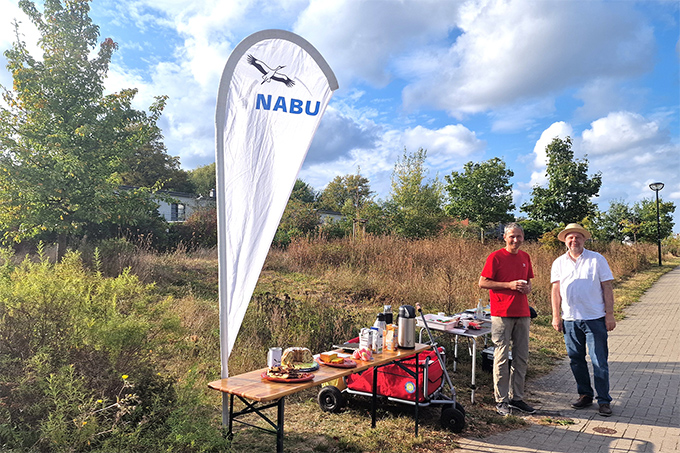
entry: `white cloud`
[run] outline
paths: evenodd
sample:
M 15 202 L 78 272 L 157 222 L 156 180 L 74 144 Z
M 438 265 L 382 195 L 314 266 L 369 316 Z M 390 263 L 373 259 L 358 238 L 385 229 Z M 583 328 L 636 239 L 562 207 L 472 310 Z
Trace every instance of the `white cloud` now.
M 485 146 L 485 142 L 477 138 L 476 134 L 460 124 L 455 125 L 448 125 L 442 128 L 434 130 L 419 126 L 405 130 L 403 134 L 404 146 L 408 152 L 414 152 L 421 147 L 427 151 L 427 162 L 430 167 L 447 171 L 455 167 L 461 167 L 471 154 L 481 152 Z
M 651 144 L 660 140 L 658 123 L 652 121 L 648 121 L 640 114 L 622 111 L 612 113 L 591 123 L 591 128 L 584 131 L 582 135 L 583 141 L 583 149 L 591 155 L 598 155 L 616 153 L 635 150 L 642 146 Z
M 343 85 L 360 78 L 375 86 L 383 86 L 391 80 L 393 69 L 391 62 L 394 57 L 424 45 L 431 41 L 445 38 L 454 26 L 453 20 L 458 6 L 456 2 L 440 1 L 385 1 L 363 0 L 311 0 L 308 7 L 299 17 L 293 30 L 314 44 L 336 70 L 336 74 Z
M 512 0 L 508 1 L 480 0 L 466 2 L 457 21 L 462 33 L 448 50 L 435 56 L 437 63 L 429 75 L 404 88 L 404 102 L 409 107 L 429 106 L 445 109 L 454 115 L 480 112 L 513 103 L 520 99 L 555 94 L 572 85 L 582 83 L 594 77 L 604 78 L 637 75 L 651 67 L 654 45 L 652 29 L 643 23 L 627 3 L 534 1 Z
M 534 166 L 540 169 L 544 169 L 546 167 L 547 163 L 546 147 L 557 137 L 564 140 L 567 136 L 572 137 L 573 135 L 573 129 L 571 125 L 565 122 L 561 121 L 553 124 L 543 131 L 539 139 L 536 143 L 533 151 L 535 155 Z

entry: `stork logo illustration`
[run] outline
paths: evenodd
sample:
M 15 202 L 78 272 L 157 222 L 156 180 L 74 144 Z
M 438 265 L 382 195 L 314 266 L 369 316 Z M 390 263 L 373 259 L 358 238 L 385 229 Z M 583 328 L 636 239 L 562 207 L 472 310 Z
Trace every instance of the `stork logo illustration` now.
M 270 68 L 267 64 L 260 60 L 249 54 L 247 58 L 248 63 L 252 65 L 262 73 L 262 80 L 261 84 L 268 83 L 273 80 L 284 84 L 288 87 L 291 87 L 296 83 L 286 75 L 279 72 L 281 69 L 285 68 L 285 65 L 280 65 L 275 68 Z

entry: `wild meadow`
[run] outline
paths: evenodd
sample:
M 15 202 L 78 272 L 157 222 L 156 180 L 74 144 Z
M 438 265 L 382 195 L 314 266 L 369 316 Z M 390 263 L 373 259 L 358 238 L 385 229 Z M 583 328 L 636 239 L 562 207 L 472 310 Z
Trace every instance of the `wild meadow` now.
M 238 428 L 233 442 L 226 440 L 220 427 L 222 398 L 205 384 L 220 377 L 216 249 L 185 250 L 159 254 L 144 245 L 114 239 L 94 247 L 84 244 L 55 265 L 44 248 L 29 256 L 14 256 L 5 250 L 0 269 L 0 450 L 11 452 L 93 452 L 174 451 L 178 452 L 271 451 L 275 438 L 250 428 Z M 367 237 L 362 240 L 295 240 L 285 249 L 271 249 L 228 364 L 231 375 L 264 367 L 269 346 L 306 346 L 316 353 L 357 335 L 359 328 L 370 325 L 385 305 L 391 305 L 395 313 L 400 305 L 421 303 L 425 312 L 453 313 L 476 306 L 478 299 L 488 301 L 488 294 L 476 286 L 486 255 L 503 243 L 446 237 L 410 241 L 391 237 Z M 367 402 L 359 398 L 340 414 L 323 414 L 315 403 L 316 389 L 286 399 L 286 451 L 444 451 L 454 447 L 457 435 L 439 428 L 438 409 L 424 410 L 420 438 L 414 438 L 410 409 L 391 404 L 381 407 L 377 429 L 371 430 Z M 562 250 L 548 243 L 526 243 L 524 249 L 531 255 L 536 276 L 530 301 L 540 315 L 532 322 L 530 376 L 544 373 L 563 353 L 562 339 L 550 327 L 549 275 L 551 263 Z M 489 374 L 478 372 L 477 405 L 469 405 L 469 357 L 463 352 L 458 370 L 451 373 L 459 401 L 466 405 L 468 433 L 478 434 L 523 424 L 517 416 L 503 419 L 494 415 Z M 607 257 L 617 280 L 617 294 L 631 282 L 641 293 L 660 273 L 644 278 L 655 269 L 656 247 L 649 245 L 591 244 Z M 635 297 L 619 297 L 618 312 Z M 447 350 L 452 351 L 451 339 L 437 338 Z

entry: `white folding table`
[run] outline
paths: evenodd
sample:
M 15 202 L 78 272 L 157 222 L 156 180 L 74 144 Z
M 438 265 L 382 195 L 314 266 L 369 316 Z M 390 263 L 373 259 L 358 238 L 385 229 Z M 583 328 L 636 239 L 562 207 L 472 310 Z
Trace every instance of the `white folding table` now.
M 476 387 L 477 338 L 484 337 L 486 345 L 487 337 L 491 332 L 491 322 L 490 317 L 486 316 L 482 321 L 481 329 L 477 330 L 461 328 L 450 328 L 440 323 L 428 322 L 427 324 L 430 330 L 434 330 L 453 335 L 455 335 L 454 358 L 453 371 L 455 372 L 457 368 L 458 354 L 458 343 L 459 337 L 464 337 L 468 339 L 468 350 L 472 358 L 471 381 L 471 403 L 475 403 L 474 399 Z M 416 325 L 421 328 L 419 335 L 419 343 L 422 343 L 422 336 L 425 325 L 421 317 L 416 317 Z M 472 344 L 471 350 L 469 345 L 470 341 Z M 436 316 L 434 315 L 424 315 L 427 316 Z

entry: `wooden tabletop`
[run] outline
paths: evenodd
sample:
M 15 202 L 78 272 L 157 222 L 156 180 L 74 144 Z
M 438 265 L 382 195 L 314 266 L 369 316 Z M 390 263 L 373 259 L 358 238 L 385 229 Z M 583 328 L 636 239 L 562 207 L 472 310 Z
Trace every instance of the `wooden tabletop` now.
M 243 397 L 254 401 L 263 402 L 273 401 L 314 386 L 377 366 L 383 365 L 425 351 L 431 347 L 426 344 L 415 343 L 415 349 L 400 349 L 396 351 L 387 351 L 373 356 L 374 360 L 368 362 L 357 360 L 357 368 L 338 368 L 321 365 L 318 371 L 314 371 L 314 380 L 298 383 L 281 383 L 268 381 L 260 376 L 267 368 L 260 369 L 239 375 L 210 382 L 208 386 L 213 389 L 223 392 Z

